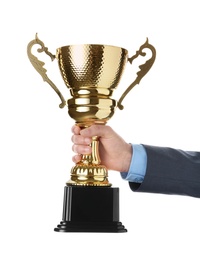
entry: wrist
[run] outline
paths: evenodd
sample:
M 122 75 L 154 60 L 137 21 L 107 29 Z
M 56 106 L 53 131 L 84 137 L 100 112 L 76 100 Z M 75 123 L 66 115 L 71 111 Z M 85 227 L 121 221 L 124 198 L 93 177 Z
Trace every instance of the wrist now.
M 133 153 L 132 145 L 127 143 L 127 148 L 124 150 L 126 151 L 123 157 L 123 161 L 122 168 L 121 172 L 128 172 L 130 167 L 132 157 Z

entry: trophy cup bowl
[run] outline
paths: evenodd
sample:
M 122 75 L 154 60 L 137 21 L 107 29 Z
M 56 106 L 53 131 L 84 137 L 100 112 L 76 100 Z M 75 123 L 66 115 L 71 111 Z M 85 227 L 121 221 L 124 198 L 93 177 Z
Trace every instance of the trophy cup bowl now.
M 105 125 L 110 118 L 114 115 L 116 108 L 123 109 L 122 102 L 124 98 L 135 85 L 140 83 L 140 81 L 149 70 L 155 61 L 156 52 L 154 47 L 148 43 L 148 39 L 140 48 L 135 55 L 129 58 L 127 49 L 110 45 L 96 44 L 69 45 L 58 48 L 55 55 L 49 52 L 42 41 L 36 35 L 35 39 L 28 44 L 27 51 L 29 59 L 33 66 L 42 77 L 56 92 L 61 100 L 60 107 L 68 106 L 68 113 L 70 117 L 74 119 L 76 124 L 82 128 L 88 127 L 94 124 L 101 124 Z M 71 168 L 71 177 L 65 187 L 63 207 L 63 217 L 61 223 L 53 230 L 64 232 L 126 232 L 126 230 L 119 220 L 119 188 L 111 188 L 111 184 L 108 179 L 108 172 L 106 167 L 102 165 L 98 150 L 99 144 L 98 136 L 94 136 L 91 143 L 92 153 L 87 155 L 83 155 L 81 161 Z M 48 77 L 44 68 L 44 62 L 39 61 L 32 53 L 31 50 L 36 43 L 42 47 L 37 52 L 44 52 L 51 57 L 52 60 L 57 59 L 60 72 L 65 84 L 70 91 L 71 98 L 66 101 L 56 86 Z M 147 48 L 151 50 L 152 56 L 146 63 L 140 66 L 140 69 L 135 80 L 124 92 L 118 102 L 112 98 L 113 92 L 117 88 L 128 60 L 130 63 L 140 55 L 145 57 L 146 53 L 143 50 Z
M 87 127 L 92 124 L 104 124 L 113 116 L 116 105 L 116 101 L 110 98 L 112 95 L 120 80 L 128 58 L 128 51 L 122 48 L 105 45 L 86 44 L 82 45 L 74 45 L 62 47 L 58 49 L 56 55 L 61 73 L 61 74 L 66 85 L 68 87 L 73 98 L 68 100 L 68 110 L 69 114 L 80 127 Z

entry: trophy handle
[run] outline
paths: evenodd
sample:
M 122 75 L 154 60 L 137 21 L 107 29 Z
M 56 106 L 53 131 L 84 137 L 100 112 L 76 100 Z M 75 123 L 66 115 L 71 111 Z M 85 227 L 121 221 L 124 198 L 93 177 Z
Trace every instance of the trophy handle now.
M 144 51 L 143 53 L 143 49 L 150 49 L 152 53 L 152 57 L 148 60 L 147 59 L 146 63 L 139 66 L 140 70 L 140 71 L 137 72 L 137 76 L 135 80 L 125 91 L 122 95 L 118 102 L 117 107 L 121 110 L 124 108 L 122 104 L 121 104 L 126 95 L 130 92 L 135 85 L 140 83 L 141 79 L 146 75 L 152 66 L 155 60 L 156 56 L 156 51 L 154 47 L 150 44 L 148 42 L 148 37 L 146 41 L 143 45 L 142 45 L 138 51 L 135 52 L 137 53 L 130 58 L 128 58 L 128 60 L 132 65 L 132 61 L 138 57 L 139 55 L 144 56 L 147 54 Z
M 55 85 L 48 77 L 46 73 L 48 71 L 42 67 L 46 64 L 45 63 L 37 59 L 38 58 L 34 56 L 31 51 L 33 46 L 36 44 L 38 44 L 42 47 L 37 50 L 39 53 L 44 52 L 50 57 L 52 61 L 55 59 L 55 55 L 49 52 L 47 46 L 46 48 L 44 44 L 38 37 L 36 32 L 35 40 L 33 40 L 29 43 L 27 47 L 27 51 L 28 57 L 31 63 L 38 73 L 42 76 L 43 80 L 47 82 L 54 90 L 57 93 L 61 100 L 61 105 L 60 103 L 59 107 L 62 108 L 66 105 L 66 102 L 64 98 L 59 90 Z

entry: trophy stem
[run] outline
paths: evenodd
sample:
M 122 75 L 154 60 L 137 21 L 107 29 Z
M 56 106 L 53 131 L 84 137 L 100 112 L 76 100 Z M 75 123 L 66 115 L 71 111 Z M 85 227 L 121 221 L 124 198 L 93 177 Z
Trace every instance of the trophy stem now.
M 108 180 L 108 172 L 107 168 L 103 165 L 101 165 L 101 160 L 99 154 L 99 143 L 98 136 L 93 136 L 91 146 L 92 150 L 91 154 L 85 155 L 82 156 L 82 160 L 74 166 L 71 170 L 71 179 L 67 182 L 67 186 L 106 186 L 110 188 L 111 184 Z
M 99 154 L 99 143 L 98 138 L 99 137 L 95 136 L 93 137 L 92 138 L 92 144 L 91 142 L 92 153 L 87 155 L 82 155 L 82 162 L 86 164 L 91 164 L 98 165 L 102 162 L 101 161 Z

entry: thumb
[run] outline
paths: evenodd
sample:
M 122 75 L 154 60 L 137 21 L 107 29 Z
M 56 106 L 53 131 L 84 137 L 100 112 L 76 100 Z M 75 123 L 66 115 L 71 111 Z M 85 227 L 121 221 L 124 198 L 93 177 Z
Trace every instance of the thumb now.
M 93 125 L 80 131 L 80 134 L 85 137 L 90 137 L 97 136 L 101 137 L 108 138 L 113 135 L 113 131 L 111 127 L 103 125 Z

